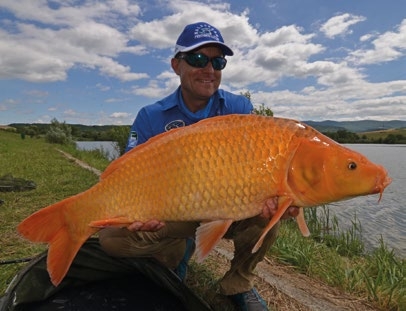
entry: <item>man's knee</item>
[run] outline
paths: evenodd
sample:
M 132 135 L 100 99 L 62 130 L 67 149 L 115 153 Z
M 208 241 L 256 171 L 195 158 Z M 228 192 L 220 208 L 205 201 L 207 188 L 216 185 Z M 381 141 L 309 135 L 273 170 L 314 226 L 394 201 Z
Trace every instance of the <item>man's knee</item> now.
M 125 233 L 120 231 L 122 231 L 126 229 L 116 228 L 105 228 L 99 232 L 99 243 L 104 251 L 111 256 L 121 256 L 120 251 L 123 239 L 125 239 Z

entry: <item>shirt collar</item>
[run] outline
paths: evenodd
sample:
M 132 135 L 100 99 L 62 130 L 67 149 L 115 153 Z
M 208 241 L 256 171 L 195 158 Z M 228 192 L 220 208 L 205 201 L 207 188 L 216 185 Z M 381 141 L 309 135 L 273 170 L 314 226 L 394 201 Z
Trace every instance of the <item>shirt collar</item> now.
M 178 101 L 179 96 L 181 96 L 181 87 L 179 86 L 176 91 L 161 101 L 162 105 L 162 110 L 165 111 L 169 110 L 177 106 L 180 106 L 180 103 Z M 224 99 L 223 92 L 218 90 L 212 95 L 213 100 L 215 101 L 213 103 L 215 106 L 216 102 L 220 103 L 224 103 Z

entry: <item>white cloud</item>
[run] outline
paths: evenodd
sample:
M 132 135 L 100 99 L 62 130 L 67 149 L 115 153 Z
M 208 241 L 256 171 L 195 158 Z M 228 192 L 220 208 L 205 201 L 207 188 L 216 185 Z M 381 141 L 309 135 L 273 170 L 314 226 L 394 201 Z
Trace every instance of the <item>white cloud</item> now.
M 111 119 L 112 118 L 118 119 L 127 118 L 131 116 L 132 114 L 125 112 L 115 112 L 110 115 Z
M 2 8 L 13 13 L 19 19 L 27 21 L 37 21 L 45 24 L 49 24 L 57 26 L 68 26 L 72 27 L 87 21 L 91 21 L 102 18 L 111 24 L 118 23 L 123 16 L 135 19 L 141 14 L 141 8 L 136 4 L 132 4 L 127 0 L 109 0 L 101 2 L 97 2 L 90 0 L 80 1 L 82 2 L 59 0 L 52 1 L 53 9 L 49 5 L 49 1 L 41 0 L 34 1 L 28 0 L 21 0 L 17 1 L 11 0 L 2 0 L 0 6 Z
M 350 26 L 366 20 L 366 18 L 362 16 L 358 16 L 347 13 L 340 15 L 331 18 L 319 29 L 329 38 L 333 38 L 339 35 L 344 35 L 352 33 Z
M 263 103 L 268 104 L 275 116 L 292 118 L 300 120 L 324 120 L 329 119 L 340 120 L 369 119 L 389 120 L 394 119 L 392 111 L 396 111 L 397 119 L 406 120 L 406 96 L 396 96 L 400 92 L 406 93 L 406 81 L 397 81 L 381 83 L 369 83 L 362 80 L 358 80 L 344 86 L 337 85 L 323 89 L 318 89 L 313 87 L 305 88 L 299 92 L 293 92 L 288 90 L 268 92 L 255 92 L 251 94 L 253 102 L 258 104 Z
M 7 27 L 0 31 L 0 54 L 2 58 L 0 65 L 0 79 L 11 79 L 15 78 L 35 82 L 61 81 L 66 80 L 68 71 L 76 66 L 94 69 L 99 69 L 102 73 L 124 81 L 140 80 L 149 76 L 144 73 L 135 73 L 127 66 L 120 64 L 116 60 L 120 53 L 130 53 L 141 55 L 146 52 L 143 46 L 129 45 L 129 39 L 126 33 L 127 22 L 122 22 L 123 16 L 135 21 L 141 9 L 136 5 L 132 5 L 127 0 L 99 2 L 86 1 L 81 5 L 74 5 L 63 1 L 54 3 L 58 8 L 51 9 L 46 1 L 23 1 L 4 0 L 0 5 L 0 9 L 11 11 L 19 20 L 6 23 Z
M 365 42 L 370 40 L 376 35 L 372 34 L 368 34 L 361 36 L 360 39 L 361 42 Z
M 370 64 L 386 62 L 396 60 L 406 55 L 406 20 L 405 18 L 399 26 L 398 25 L 397 31 L 390 31 L 378 36 L 375 40 L 372 41 L 373 49 L 367 49 L 357 50 L 350 53 L 349 61 L 353 62 L 360 65 Z
M 179 79 L 174 73 L 166 72 L 162 74 L 156 79 L 150 80 L 146 87 L 136 87 L 136 86 L 131 89 L 133 94 L 150 98 L 162 98 L 173 92 L 179 85 Z
M 245 12 L 239 15 L 231 14 L 229 10 L 230 5 L 226 3 L 204 3 L 192 1 L 175 0 L 166 2 L 168 9 L 172 11 L 172 14 L 159 19 L 146 22 L 139 22 L 130 30 L 131 38 L 138 41 L 147 46 L 160 49 L 173 49 L 177 38 L 187 24 L 205 21 L 220 29 L 224 39 L 231 47 L 240 48 L 251 46 L 257 38 L 257 31 L 249 23 Z
M 125 101 L 125 99 L 121 98 L 106 98 L 108 99 L 104 100 L 104 102 L 109 103 L 115 103 Z
M 98 83 L 96 84 L 96 88 L 97 88 L 101 91 L 105 92 L 110 90 L 111 88 L 110 86 L 104 85 L 100 83 Z
M 131 72 L 131 68 L 129 66 L 125 66 L 118 63 L 110 58 L 104 57 L 98 59 L 97 67 L 98 65 L 102 73 L 108 76 L 115 77 L 123 81 L 130 81 L 142 79 L 150 77 L 145 73 L 137 73 Z
M 79 115 L 80 115 L 80 113 L 72 109 L 67 109 L 69 110 L 65 110 L 63 113 L 65 116 L 70 117 L 75 117 Z
M 13 99 L 10 98 L 5 100 L 2 102 L 6 105 L 15 105 L 19 103 L 19 101 L 14 99 Z
M 24 93 L 32 97 L 42 98 L 47 97 L 49 96 L 49 92 L 48 91 L 36 90 L 31 90 L 24 92 Z

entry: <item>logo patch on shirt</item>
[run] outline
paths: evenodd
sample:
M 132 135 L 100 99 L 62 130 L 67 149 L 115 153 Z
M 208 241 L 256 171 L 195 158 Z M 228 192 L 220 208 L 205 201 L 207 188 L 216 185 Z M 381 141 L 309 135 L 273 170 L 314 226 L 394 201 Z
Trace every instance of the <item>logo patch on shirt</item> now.
M 177 128 L 183 127 L 185 126 L 185 122 L 182 120 L 175 120 L 173 121 L 172 121 L 165 125 L 165 131 L 168 131 L 172 129 Z
M 138 135 L 136 131 L 131 131 L 130 134 L 130 139 L 133 140 L 138 140 Z

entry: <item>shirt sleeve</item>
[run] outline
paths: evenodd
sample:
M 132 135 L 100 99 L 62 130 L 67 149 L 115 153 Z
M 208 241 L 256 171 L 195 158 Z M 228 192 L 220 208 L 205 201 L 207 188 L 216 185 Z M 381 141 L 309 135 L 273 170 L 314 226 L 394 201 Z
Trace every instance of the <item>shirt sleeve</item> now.
M 232 113 L 241 114 L 251 114 L 253 111 L 253 106 L 250 100 L 244 96 L 240 95 L 236 95 L 233 99 L 234 101 L 231 105 Z
M 253 110 L 254 108 L 250 100 L 246 98 L 243 96 L 245 99 L 243 105 L 243 112 L 241 113 L 245 114 L 249 114 L 253 113 Z
M 152 130 L 150 124 L 147 112 L 143 107 L 139 112 L 133 123 L 131 127 L 129 136 L 126 147 L 125 152 L 127 152 L 136 146 L 145 142 L 153 136 Z

